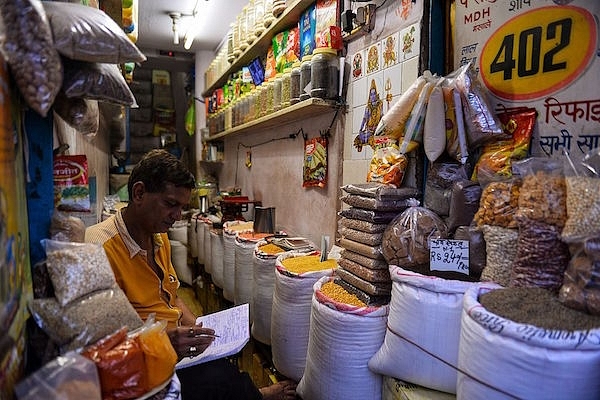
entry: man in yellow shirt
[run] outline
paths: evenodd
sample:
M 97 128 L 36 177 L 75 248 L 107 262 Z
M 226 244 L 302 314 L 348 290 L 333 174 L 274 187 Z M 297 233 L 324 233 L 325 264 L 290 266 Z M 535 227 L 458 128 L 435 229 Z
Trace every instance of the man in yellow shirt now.
M 146 319 L 149 314 L 156 313 L 156 320 L 166 320 L 168 324 L 168 334 L 172 344 L 180 359 L 202 353 L 215 339 L 200 334 L 215 334 L 213 329 L 195 325 L 196 317 L 176 294 L 180 284 L 171 261 L 171 247 L 166 233 L 173 223 L 181 218 L 183 208 L 189 203 L 191 191 L 195 186 L 194 177 L 177 158 L 164 150 L 151 150 L 132 170 L 128 184 L 129 204 L 114 215 L 86 230 L 85 241 L 103 244 L 118 283 L 142 319 Z M 177 375 L 181 382 L 181 392 L 183 400 L 192 399 L 283 399 L 295 399 L 295 383 L 286 381 L 260 389 L 256 388 L 248 374 L 240 371 L 229 361 L 221 359 L 178 370 Z

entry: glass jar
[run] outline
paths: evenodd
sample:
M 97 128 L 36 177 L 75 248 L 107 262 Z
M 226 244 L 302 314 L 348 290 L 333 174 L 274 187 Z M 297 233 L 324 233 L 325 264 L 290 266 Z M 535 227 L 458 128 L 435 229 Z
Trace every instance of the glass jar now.
M 235 59 L 236 58 L 234 54 L 234 34 L 235 24 L 231 22 L 227 37 L 227 59 L 228 63 L 232 63 Z
M 248 107 L 246 116 L 244 122 L 245 123 L 252 121 L 255 117 L 256 111 L 256 101 L 257 93 L 256 88 L 253 88 L 248 95 Z
M 277 111 L 281 109 L 282 95 L 282 73 L 277 73 L 274 80 L 273 81 L 273 111 Z
M 336 50 L 328 48 L 318 48 L 314 50 L 311 65 L 311 97 L 326 99 L 335 99 L 338 97 L 339 79 L 339 59 Z
M 277 18 L 285 11 L 286 7 L 286 0 L 274 0 L 273 3 L 272 9 L 272 13 L 275 18 Z
M 302 58 L 300 76 L 300 94 L 299 98 L 301 102 L 302 101 L 310 98 L 311 96 L 310 91 L 311 93 L 311 75 L 312 55 L 307 55 Z
M 236 19 L 236 20 L 232 27 L 233 31 L 233 54 L 236 59 L 241 53 L 240 44 L 240 22 L 241 16 L 237 14 Z
M 248 48 L 248 44 L 246 40 L 248 31 L 247 30 L 247 15 L 248 5 L 247 5 L 245 6 L 244 6 L 241 13 L 240 12 L 239 32 L 239 36 L 240 42 L 239 47 L 242 52 L 246 50 Z
M 290 74 L 290 105 L 297 104 L 300 100 L 300 93 L 301 63 L 297 60 L 292 66 Z
M 273 0 L 264 0 L 264 1 L 263 24 L 265 28 L 268 28 L 275 21 L 275 17 L 273 15 Z
M 282 109 L 290 106 L 291 102 L 291 68 L 285 68 L 282 74 L 281 79 L 281 107 Z
M 254 0 L 250 0 L 247 6 L 246 15 L 246 41 L 249 46 L 254 42 L 256 38 L 255 27 L 255 4 Z
M 266 84 L 266 115 L 268 115 L 274 112 L 274 78 L 269 78 L 269 79 Z
M 254 17 L 255 23 L 254 28 L 254 32 L 257 38 L 261 36 L 265 29 L 265 26 L 263 21 L 264 15 L 264 0 L 254 0 L 254 12 L 255 16 Z
M 232 109 L 229 105 L 224 108 L 224 129 L 227 130 L 231 129 L 233 125 L 232 124 Z

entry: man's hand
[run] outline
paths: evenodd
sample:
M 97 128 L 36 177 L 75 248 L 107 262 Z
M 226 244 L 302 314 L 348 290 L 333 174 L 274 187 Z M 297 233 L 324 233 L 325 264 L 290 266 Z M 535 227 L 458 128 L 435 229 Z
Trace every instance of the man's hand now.
M 169 337 L 173 347 L 178 355 L 178 359 L 180 360 L 186 357 L 193 357 L 205 351 L 215 339 L 214 330 L 209 328 L 205 328 L 200 325 L 196 325 L 192 326 L 181 326 L 167 331 Z

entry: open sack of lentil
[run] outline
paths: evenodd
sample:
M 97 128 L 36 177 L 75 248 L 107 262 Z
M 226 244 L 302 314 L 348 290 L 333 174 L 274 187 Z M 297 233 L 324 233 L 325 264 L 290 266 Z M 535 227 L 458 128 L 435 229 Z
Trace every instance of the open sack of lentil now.
M 383 340 L 388 313 L 388 306 L 374 307 L 367 306 L 354 296 L 335 283 L 336 277 L 322 277 L 314 284 L 310 315 L 310 331 L 307 350 L 306 367 L 297 388 L 298 394 L 304 399 L 365 399 L 376 400 L 381 399 L 382 389 L 382 377 L 368 369 L 368 361 L 380 346 Z
M 600 392 L 600 345 L 597 339 L 600 335 L 600 318 L 564 307 L 549 290 L 541 288 L 503 288 L 497 289 L 481 286 L 468 289 L 463 298 L 458 363 L 457 398 L 466 399 L 507 398 L 532 399 L 597 399 Z
M 296 381 L 300 381 L 305 368 L 310 326 L 311 301 L 313 294 L 313 286 L 321 277 L 334 275 L 337 265 L 336 259 L 328 259 L 321 262 L 320 252 L 304 253 L 289 252 L 281 255 L 276 259 L 275 282 L 273 298 L 271 321 L 271 339 L 272 359 L 274 367 L 285 376 Z
M 480 284 L 434 277 L 412 272 L 397 266 L 390 266 L 390 272 L 393 282 L 390 309 L 384 341 L 378 350 L 369 361 L 369 368 L 375 373 L 396 378 L 443 392 L 456 393 L 458 351 L 463 295 L 470 287 Z
M 29 308 L 37 324 L 59 347 L 61 353 L 88 345 L 124 326 L 134 330 L 142 325 L 142 321 L 123 292 L 117 285 L 114 275 L 102 246 L 97 244 L 85 243 L 63 242 L 45 239 L 42 243 L 46 251 L 48 272 L 54 291 L 54 297 L 44 298 L 34 298 L 29 304 Z
M 253 255 L 253 272 L 251 312 L 253 316 L 251 328 L 251 334 L 253 338 L 267 345 L 271 345 L 271 319 L 273 299 L 273 294 L 275 282 L 275 265 L 278 256 L 286 252 L 283 248 L 265 240 L 262 240 L 255 244 Z

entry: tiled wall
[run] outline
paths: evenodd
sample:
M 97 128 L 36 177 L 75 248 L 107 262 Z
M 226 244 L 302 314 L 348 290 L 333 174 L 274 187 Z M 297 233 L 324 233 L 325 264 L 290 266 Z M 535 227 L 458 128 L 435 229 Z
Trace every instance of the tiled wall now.
M 378 9 L 375 29 L 371 33 L 349 43 L 347 61 L 351 68 L 347 99 L 350 107 L 345 130 L 343 184 L 365 182 L 373 151 L 369 145 L 365 143 L 368 135 L 358 133 L 368 131 L 364 126 L 368 123 L 367 105 L 369 101 L 371 89 L 375 89 L 378 99 L 381 103 L 381 115 L 385 114 L 419 75 L 420 23 L 422 12 L 422 2 L 394 1 L 386 8 Z M 409 170 L 405 178 L 408 182 L 415 177 Z

